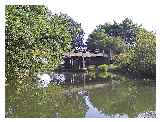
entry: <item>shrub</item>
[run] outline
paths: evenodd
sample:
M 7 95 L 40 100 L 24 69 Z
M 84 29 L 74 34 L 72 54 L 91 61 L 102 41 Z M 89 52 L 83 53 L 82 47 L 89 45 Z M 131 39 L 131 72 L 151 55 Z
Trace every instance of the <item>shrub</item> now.
M 97 75 L 99 78 L 112 78 L 112 74 L 108 72 L 98 72 Z
M 99 65 L 98 68 L 99 71 L 106 72 L 108 71 L 108 65 L 106 64 L 101 64 L 103 65 Z

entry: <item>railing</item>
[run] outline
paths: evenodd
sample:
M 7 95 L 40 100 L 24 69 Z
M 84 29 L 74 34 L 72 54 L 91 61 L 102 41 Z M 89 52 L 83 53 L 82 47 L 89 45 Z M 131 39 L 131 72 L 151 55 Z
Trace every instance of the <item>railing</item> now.
M 88 52 L 85 53 L 81 52 L 76 53 L 72 53 L 68 52 L 70 53 L 65 53 L 64 56 L 71 57 L 83 57 L 81 56 L 86 57 L 108 57 L 108 55 L 103 53 L 95 53 L 97 54 Z

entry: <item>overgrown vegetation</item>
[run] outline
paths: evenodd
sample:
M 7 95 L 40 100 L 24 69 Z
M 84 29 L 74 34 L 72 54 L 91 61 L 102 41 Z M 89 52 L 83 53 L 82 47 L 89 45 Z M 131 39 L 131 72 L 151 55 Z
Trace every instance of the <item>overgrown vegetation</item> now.
M 116 57 L 116 64 L 118 64 L 122 70 L 127 71 L 128 71 L 137 75 L 141 77 L 145 77 L 154 78 L 155 80 L 156 72 L 156 37 L 154 33 L 153 32 L 149 32 L 142 28 L 140 28 L 137 32 L 137 36 L 135 42 L 135 46 L 132 47 L 128 49 L 126 53 L 123 54 Z
M 88 49 L 91 50 L 100 49 L 101 51 L 103 50 L 108 54 L 110 55 L 111 51 L 112 51 L 113 60 L 115 61 L 114 64 L 120 66 L 118 67 L 121 71 L 133 73 L 134 75 L 142 77 L 147 77 L 155 79 L 156 71 L 156 38 L 155 33 L 147 31 L 147 30 L 137 24 L 133 23 L 133 21 L 127 18 L 126 19 L 121 22 L 123 23 L 117 23 L 115 22 L 112 24 L 105 23 L 104 25 L 100 25 L 90 34 L 88 39 L 87 42 Z
M 6 5 L 6 14 L 5 35 L 6 38 L 5 41 L 6 70 L 5 72 L 7 81 L 10 81 L 14 79 L 21 79 L 25 77 L 25 76 L 29 76 L 41 71 L 49 70 L 53 70 L 60 62 L 64 53 L 69 51 L 76 46 L 82 41 L 83 37 L 83 31 L 80 24 L 76 22 L 70 17 L 65 14 L 52 14 L 45 6 L 37 5 Z

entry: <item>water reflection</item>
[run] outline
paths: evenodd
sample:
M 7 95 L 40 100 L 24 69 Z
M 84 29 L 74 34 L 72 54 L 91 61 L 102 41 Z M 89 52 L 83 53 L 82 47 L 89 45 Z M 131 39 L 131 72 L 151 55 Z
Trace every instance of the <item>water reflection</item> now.
M 126 118 L 129 116 L 126 114 L 122 115 L 118 114 L 112 115 L 108 115 L 99 110 L 97 110 L 99 109 L 95 107 L 91 101 L 90 98 L 89 94 L 86 94 L 86 91 L 84 94 L 83 91 L 79 92 L 82 93 L 80 94 L 84 96 L 83 97 L 85 103 L 87 107 L 87 112 L 86 110 L 85 117 L 88 118 Z
M 124 80 L 119 84 L 112 84 L 112 87 L 106 86 L 104 88 L 100 89 L 94 89 L 90 90 L 90 94 L 91 100 L 94 105 L 95 106 L 104 113 L 111 115 L 119 114 L 122 115 L 127 114 L 129 118 L 130 117 L 136 117 L 141 113 L 153 111 L 155 111 L 155 87 L 140 85 L 135 85 L 137 84 L 137 80 L 135 84 L 134 81 L 128 81 Z M 139 80 L 138 82 L 140 82 Z
M 102 118 L 106 118 L 107 116 L 99 111 L 98 110 L 97 108 L 93 106 L 90 100 L 89 96 L 84 96 L 85 104 L 87 105 L 88 109 L 85 115 L 85 117 L 89 118 L 92 117 Z
M 155 117 L 155 82 L 145 81 L 146 82 L 135 80 L 130 80 L 125 77 L 119 76 L 115 74 L 111 74 L 90 72 L 84 72 L 86 73 L 78 72 L 59 72 L 53 73 L 44 73 L 38 75 L 38 80 L 30 78 L 25 79 L 26 82 L 22 82 L 21 84 L 10 85 L 6 86 L 6 117 L 83 117 L 110 118 L 114 118 L 125 117 L 123 118 L 132 117 L 140 117 L 144 116 L 144 113 L 150 113 L 149 117 Z

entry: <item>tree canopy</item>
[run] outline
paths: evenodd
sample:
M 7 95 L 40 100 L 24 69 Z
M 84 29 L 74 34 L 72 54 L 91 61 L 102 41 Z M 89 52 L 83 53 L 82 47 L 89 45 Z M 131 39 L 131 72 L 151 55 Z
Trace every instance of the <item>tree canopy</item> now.
M 115 22 L 115 20 L 113 24 L 106 23 L 102 25 L 97 26 L 95 30 L 90 34 L 87 40 L 87 46 L 89 50 L 94 50 L 98 48 L 98 49 L 103 50 L 107 53 L 109 54 L 109 53 L 108 49 L 112 49 L 115 55 L 116 54 L 117 55 L 114 59 L 119 66 L 126 71 L 130 71 L 143 76 L 155 77 L 156 71 L 156 38 L 155 33 L 147 31 L 147 30 L 142 27 L 142 25 L 139 25 L 135 23 L 130 19 L 126 18 L 120 23 Z
M 107 23 L 106 23 L 103 25 L 98 25 L 94 31 L 90 34 L 87 40 L 87 45 L 89 50 L 93 50 L 97 48 L 101 48 L 100 47 L 101 44 L 98 42 L 101 42 L 102 38 L 103 35 L 103 38 L 110 38 L 110 40 L 117 40 L 115 41 L 110 41 L 108 42 L 113 42 L 112 45 L 116 44 L 115 43 L 115 42 L 120 44 L 114 46 L 115 49 L 118 45 L 125 45 L 121 43 L 132 44 L 135 40 L 136 30 L 137 30 L 139 26 L 137 24 L 133 23 L 134 22 L 130 19 L 127 18 L 125 19 L 120 23 L 117 23 L 115 20 L 113 24 Z M 121 50 L 117 51 L 119 52 L 123 51 Z M 104 50 L 107 48 L 103 48 Z M 108 45 L 107 42 L 106 45 Z M 116 49 L 115 51 L 117 52 Z
M 65 14 L 52 14 L 45 6 L 37 5 L 6 5 L 6 13 L 5 36 L 5 49 L 6 55 L 6 76 L 7 80 L 11 79 L 24 77 L 26 75 L 32 74 L 36 72 L 48 70 L 53 70 L 58 64 L 61 60 L 62 56 L 65 52 L 70 51 L 72 47 L 79 44 L 83 38 L 83 31 L 81 28 L 81 26 L 70 17 Z M 78 42 L 75 41 L 78 40 Z
M 78 23 L 71 18 L 71 17 L 66 14 L 60 13 L 61 14 L 57 16 L 65 22 L 63 23 L 67 23 L 69 26 L 68 30 L 71 34 L 72 42 L 71 40 L 72 49 L 75 49 L 77 46 L 79 48 L 83 46 L 84 31 L 82 28 L 80 23 Z
M 124 68 L 129 71 L 133 72 L 142 76 L 148 77 L 155 78 L 156 74 L 156 38 L 155 33 L 147 31 L 147 30 L 143 28 L 139 28 L 137 32 L 136 33 L 136 37 L 135 46 L 131 48 L 129 48 L 127 52 L 122 56 L 118 56 L 120 57 L 116 60 L 119 60 L 119 62 L 118 62 L 121 68 L 124 69 Z
M 93 50 L 92 51 L 96 49 L 100 49 L 101 53 L 104 49 L 105 53 L 109 53 L 109 49 L 112 49 L 116 54 L 124 51 L 125 49 L 125 44 L 120 37 L 112 37 L 106 34 L 104 30 L 100 30 L 102 31 L 94 32 L 89 36 L 87 44 L 89 50 Z

